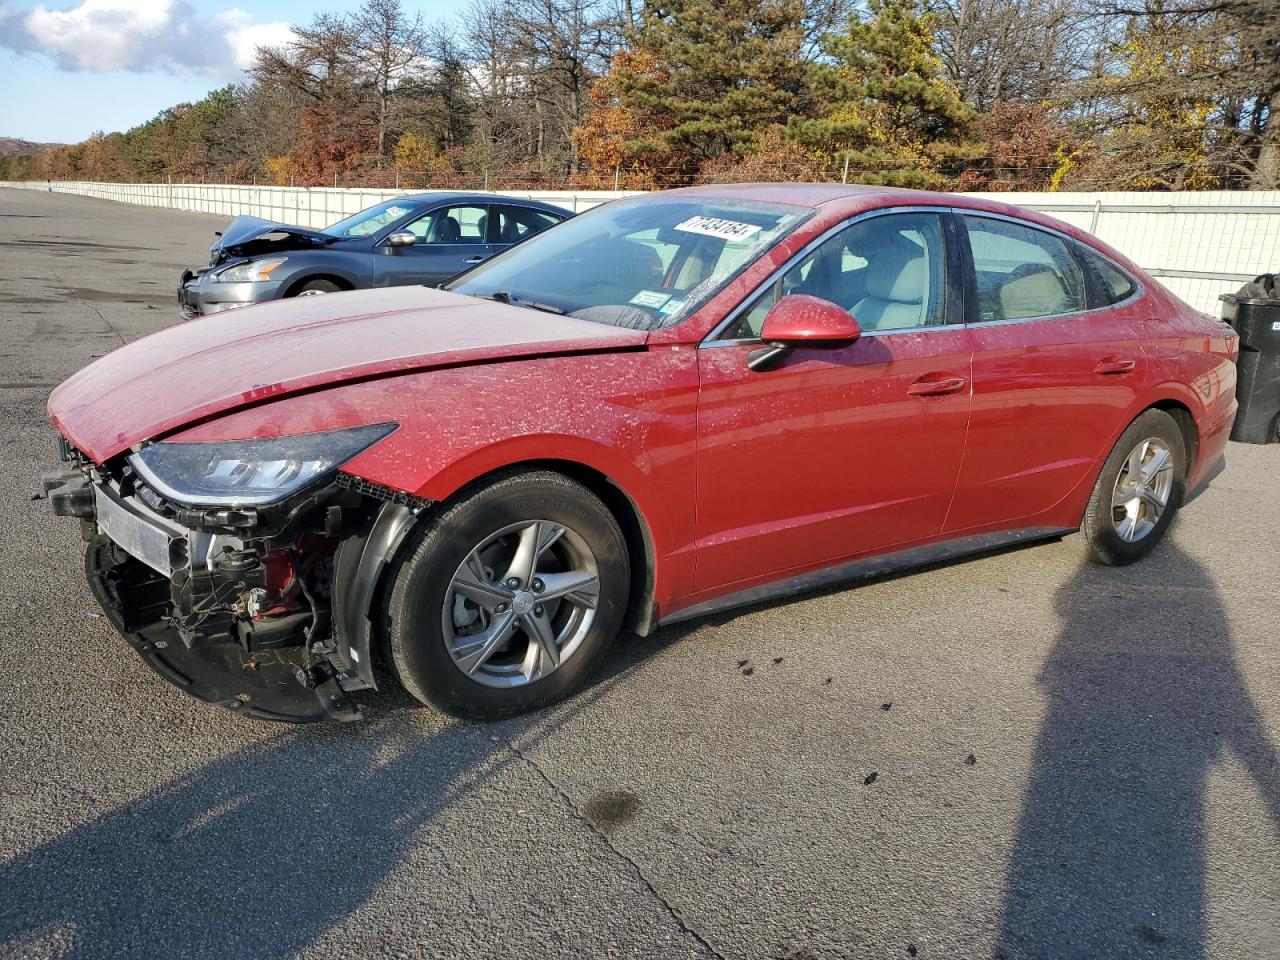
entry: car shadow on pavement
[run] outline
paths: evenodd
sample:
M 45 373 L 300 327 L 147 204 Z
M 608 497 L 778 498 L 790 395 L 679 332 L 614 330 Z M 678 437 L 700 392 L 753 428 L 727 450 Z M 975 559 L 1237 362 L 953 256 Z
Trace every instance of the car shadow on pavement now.
M 1271 815 L 1263 830 L 1280 831 L 1280 768 L 1274 748 L 1234 657 L 1228 618 L 1210 574 L 1168 540 L 1145 562 L 1119 570 L 1086 564 L 1056 592 L 1056 608 L 1063 626 L 1038 679 L 1049 702 L 1034 752 L 1029 782 L 1006 882 L 997 956 L 1009 959 L 1150 956 L 1195 958 L 1208 956 L 1206 892 L 1207 784 L 1219 762 L 1233 758 L 1246 772 Z
M 421 831 L 499 776 L 520 774 L 530 748 L 562 729 L 601 697 L 655 646 L 648 643 L 598 673 L 589 689 L 550 711 L 491 725 L 445 722 L 401 692 L 376 694 L 369 721 L 348 725 L 326 724 L 279 733 L 171 782 L 0 865 L 0 955 L 75 958 L 204 956 L 262 958 L 291 958 L 359 910 L 409 857 L 421 851 Z M 421 916 L 413 935 L 427 938 L 452 918 Z M 489 877 L 499 892 L 511 877 Z M 474 818 L 480 828 L 496 810 Z

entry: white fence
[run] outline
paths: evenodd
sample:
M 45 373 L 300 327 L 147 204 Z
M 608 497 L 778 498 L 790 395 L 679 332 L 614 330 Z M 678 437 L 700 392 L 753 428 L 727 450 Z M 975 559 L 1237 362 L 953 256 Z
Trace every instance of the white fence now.
M 1180 193 L 1005 193 L 985 196 L 1045 212 L 1089 231 L 1138 262 L 1184 300 L 1202 310 L 1216 315 L 1220 293 L 1231 292 L 1260 273 L 1280 271 L 1280 191 L 1266 192 L 1213 191 Z M 0 185 L 83 195 L 121 202 L 231 216 L 248 215 L 311 227 L 322 227 L 375 203 L 408 193 L 396 190 L 225 185 L 9 182 Z M 579 212 L 628 193 L 607 191 L 508 191 L 507 196 L 539 199 Z

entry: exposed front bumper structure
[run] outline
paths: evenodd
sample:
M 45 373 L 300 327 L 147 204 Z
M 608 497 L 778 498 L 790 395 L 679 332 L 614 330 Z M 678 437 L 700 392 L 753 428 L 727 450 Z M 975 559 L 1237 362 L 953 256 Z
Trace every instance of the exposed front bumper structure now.
M 217 529 L 227 511 L 191 516 L 171 510 L 135 478 L 111 476 L 83 462 L 43 478 L 54 513 L 79 517 L 86 542 L 86 577 L 107 618 L 154 671 L 192 696 L 247 716 L 291 723 L 357 719 L 362 715 L 351 692 L 375 687 L 371 655 L 376 629 L 372 609 L 380 578 L 423 505 L 377 494 L 349 478 L 315 491 L 283 511 L 284 520 L 236 513 L 228 519 L 245 527 Z

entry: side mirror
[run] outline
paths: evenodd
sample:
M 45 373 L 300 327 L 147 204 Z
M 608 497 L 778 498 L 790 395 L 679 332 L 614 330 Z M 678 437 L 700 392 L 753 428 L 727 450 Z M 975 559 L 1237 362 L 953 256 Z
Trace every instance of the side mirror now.
M 390 247 L 400 247 L 411 246 L 416 243 L 418 238 L 414 233 L 407 231 L 403 231 L 390 234 L 384 242 Z
M 784 357 L 796 348 L 837 349 L 853 344 L 861 335 L 861 328 L 848 311 L 836 304 L 811 295 L 793 294 L 781 298 L 766 315 L 760 337 L 768 345 L 753 352 L 748 356 L 748 367 L 754 371 L 761 372 L 772 368 Z

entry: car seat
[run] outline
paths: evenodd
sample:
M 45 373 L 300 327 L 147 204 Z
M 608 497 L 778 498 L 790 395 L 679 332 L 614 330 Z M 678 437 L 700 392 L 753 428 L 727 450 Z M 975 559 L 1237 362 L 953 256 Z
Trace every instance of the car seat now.
M 926 322 L 925 307 L 929 297 L 929 273 L 924 251 L 915 244 L 903 240 L 864 253 L 868 260 L 866 271 L 866 295 L 854 305 L 851 312 L 858 324 L 865 330 L 875 330 L 880 328 L 901 329 L 922 326 Z
M 999 289 L 1000 319 L 1017 319 L 1040 316 L 1050 316 L 1070 311 L 1068 292 L 1061 277 L 1048 265 L 1026 264 L 1015 270 Z
M 458 220 L 452 216 L 447 216 L 438 221 L 435 240 L 441 243 L 457 243 L 461 241 L 461 228 Z

